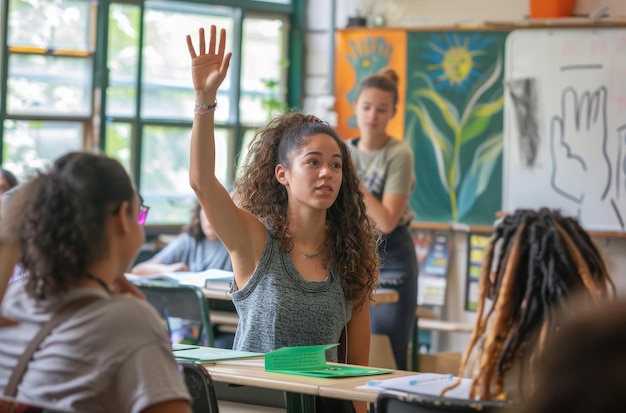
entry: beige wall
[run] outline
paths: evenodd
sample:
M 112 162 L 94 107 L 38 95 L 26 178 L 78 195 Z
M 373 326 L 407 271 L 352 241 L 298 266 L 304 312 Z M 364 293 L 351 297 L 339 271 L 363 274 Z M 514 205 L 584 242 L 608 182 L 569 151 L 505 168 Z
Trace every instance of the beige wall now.
M 469 23 L 490 20 L 512 20 L 524 18 L 528 13 L 528 0 L 387 0 L 383 1 L 345 0 L 309 0 L 309 31 L 307 35 L 307 46 L 305 92 L 305 111 L 315 113 L 332 123 L 333 119 L 332 106 L 333 82 L 333 30 L 345 27 L 349 15 L 354 15 L 357 8 L 364 10 L 372 10 L 372 14 L 382 14 L 385 18 L 387 27 L 412 27 L 428 25 L 452 25 L 458 23 Z M 441 309 L 441 317 L 452 321 L 475 322 L 475 313 L 464 311 L 465 283 L 467 256 L 466 234 L 458 231 L 455 235 L 455 250 L 453 254 L 449 276 L 446 306 Z M 611 272 L 615 279 L 620 294 L 626 295 L 626 239 L 595 239 L 605 256 Z M 611 17 L 626 17 L 626 0 L 578 0 L 575 14 L 587 14 L 604 4 L 610 7 L 608 12 Z M 467 334 L 450 334 L 434 335 L 435 350 L 450 350 L 463 351 L 467 342 Z
M 428 25 L 453 24 L 461 22 L 477 22 L 487 20 L 500 20 L 521 19 L 529 14 L 528 0 L 388 0 L 384 1 L 362 0 L 336 0 L 336 27 L 345 27 L 348 15 L 353 15 L 358 8 L 363 12 L 371 11 L 372 15 L 380 14 L 386 17 L 386 27 L 411 27 L 419 25 Z M 577 0 L 575 14 L 588 14 L 602 5 L 608 5 L 610 16 L 626 16 L 626 2 L 622 0 Z

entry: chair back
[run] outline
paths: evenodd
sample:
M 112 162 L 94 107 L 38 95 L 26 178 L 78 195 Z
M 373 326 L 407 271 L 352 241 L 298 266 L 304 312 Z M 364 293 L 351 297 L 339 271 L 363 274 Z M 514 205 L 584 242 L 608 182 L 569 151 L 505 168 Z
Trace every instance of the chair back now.
M 219 413 L 219 409 L 213 381 L 211 377 L 208 373 L 202 366 L 192 362 L 177 362 L 181 366 L 183 371 L 185 382 L 192 398 L 192 409 L 193 413 Z
M 72 412 L 60 410 L 33 403 L 21 401 L 8 397 L 4 396 L 0 398 L 0 413 L 72 413 Z
M 442 397 L 438 396 L 412 393 L 387 389 L 385 389 L 378 394 L 376 404 L 376 413 L 445 413 L 449 412 L 468 413 L 480 412 L 487 413 L 505 413 L 514 411 L 515 405 L 508 402 L 496 401 L 485 401 Z
M 213 329 L 211 325 L 208 302 L 200 288 L 192 285 L 173 284 L 157 282 L 146 282 L 140 281 L 134 283 L 145 296 L 147 301 L 154 307 L 161 316 L 169 331 L 172 342 L 210 346 L 214 345 Z

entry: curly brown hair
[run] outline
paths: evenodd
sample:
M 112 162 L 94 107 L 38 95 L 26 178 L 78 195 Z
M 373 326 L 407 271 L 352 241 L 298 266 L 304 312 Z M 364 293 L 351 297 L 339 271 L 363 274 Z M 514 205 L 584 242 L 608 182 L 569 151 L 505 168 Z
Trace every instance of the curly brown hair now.
M 64 291 L 72 284 L 86 276 L 88 267 L 106 254 L 105 233 L 105 222 L 121 202 L 133 200 L 135 192 L 128 175 L 120 163 L 106 156 L 83 152 L 73 152 L 58 158 L 49 172 L 39 173 L 19 190 L 21 214 L 17 214 L 19 221 L 16 226 L 19 230 L 18 238 L 22 253 L 21 262 L 28 275 L 27 292 L 40 299 Z
M 367 214 L 363 195 L 359 188 L 359 179 L 346 144 L 328 124 L 312 116 L 292 111 L 287 112 L 275 118 L 263 129 L 258 131 L 250 146 L 242 174 L 236 184 L 240 207 L 254 215 L 262 221 L 276 239 L 280 240 L 282 251 L 291 251 L 295 243 L 288 233 L 287 207 L 288 197 L 286 189 L 275 177 L 275 168 L 278 163 L 290 169 L 292 156 L 295 151 L 308 143 L 311 136 L 317 134 L 324 134 L 333 138 L 339 146 L 343 161 L 342 172 L 343 177 L 339 193 L 335 202 L 327 211 L 326 222 L 328 229 L 328 239 L 325 247 L 329 252 L 326 265 L 330 263 L 345 285 L 346 298 L 356 303 L 357 307 L 372 298 L 372 293 L 378 282 L 380 262 L 377 246 L 377 234 L 374 226 Z
M 182 232 L 187 234 L 199 241 L 200 241 L 206 238 L 206 236 L 203 231 L 200 216 L 201 211 L 201 207 L 200 203 L 196 201 L 192 208 L 191 221 L 183 227 Z

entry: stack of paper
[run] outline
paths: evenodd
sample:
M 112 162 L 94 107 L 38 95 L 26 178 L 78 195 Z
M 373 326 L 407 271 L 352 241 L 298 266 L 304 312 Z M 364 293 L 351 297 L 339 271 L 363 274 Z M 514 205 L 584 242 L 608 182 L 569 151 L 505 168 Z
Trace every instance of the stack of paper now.
M 233 278 L 233 272 L 216 269 L 211 269 L 201 272 L 175 272 L 146 276 L 138 276 L 127 274 L 127 278 L 132 282 L 153 281 L 160 281 L 175 284 L 182 284 L 193 285 L 202 288 L 218 289 L 228 291 Z
M 450 374 L 424 373 L 384 380 L 374 380 L 370 381 L 364 386 L 360 386 L 357 388 L 378 390 L 385 389 L 390 389 L 412 393 L 439 396 L 443 390 L 457 382 L 458 378 Z M 469 398 L 469 392 L 471 383 L 471 379 L 467 378 L 462 378 L 460 384 L 456 387 L 446 392 L 444 397 L 465 399 Z

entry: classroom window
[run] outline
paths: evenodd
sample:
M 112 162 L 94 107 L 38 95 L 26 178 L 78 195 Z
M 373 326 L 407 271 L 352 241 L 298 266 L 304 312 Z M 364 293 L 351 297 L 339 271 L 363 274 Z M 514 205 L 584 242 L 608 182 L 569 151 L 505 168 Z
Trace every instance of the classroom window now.
M 33 114 L 87 116 L 91 114 L 92 68 L 92 62 L 83 58 L 48 56 L 36 54 L 12 54 L 9 58 L 7 98 L 7 113 L 12 114 Z
M 152 225 L 161 225 L 174 224 L 189 221 L 189 212 L 196 198 L 189 184 L 189 153 L 191 130 L 186 127 L 154 126 L 145 126 L 143 134 L 142 157 L 140 187 L 145 203 L 151 207 L 151 213 L 148 218 L 148 223 Z M 220 172 L 217 176 L 221 182 L 225 182 L 226 158 L 225 154 L 231 153 L 228 146 L 229 135 L 226 130 L 217 128 L 215 133 L 216 155 L 216 171 Z
M 83 146 L 83 125 L 78 122 L 32 121 L 22 121 L 4 120 L 3 150 L 3 166 L 15 174 L 18 180 L 22 181 L 33 176 L 35 171 L 48 168 L 56 158 L 68 152 L 81 150 Z
M 0 101 L 0 134 L 2 165 L 24 178 L 48 166 L 59 155 L 76 150 L 102 151 L 122 163 L 152 208 L 148 224 L 177 226 L 188 222 L 193 193 L 188 183 L 189 144 L 195 97 L 190 77 L 190 64 L 184 36 L 191 34 L 197 44 L 197 29 L 215 24 L 227 30 L 227 48 L 234 56 L 229 73 L 219 91 L 216 115 L 217 176 L 226 187 L 232 186 L 240 142 L 268 119 L 270 113 L 264 103 L 271 97 L 282 106 L 285 98 L 288 26 L 293 7 L 290 0 L 271 1 L 239 0 L 233 8 L 223 1 L 174 0 L 6 0 L 7 15 L 0 15 L 0 26 L 8 28 L 1 52 L 0 90 L 5 94 Z M 278 80 L 271 88 L 264 82 Z
M 286 62 L 284 50 L 285 46 L 284 31 L 285 22 L 281 19 L 253 18 L 245 18 L 243 25 L 243 37 L 250 40 L 242 45 L 242 53 L 241 95 L 239 103 L 242 123 L 251 124 L 262 124 L 282 109 L 285 105 L 284 83 Z
M 115 3 L 110 6 L 107 39 L 107 58 L 108 80 L 106 107 L 107 116 L 131 117 L 136 115 L 137 86 L 139 65 L 140 16 L 141 8 L 136 5 Z
M 131 123 L 123 122 L 110 122 L 107 126 L 106 130 L 107 142 L 105 154 L 119 161 L 125 168 L 128 172 L 132 173 L 131 155 L 133 138 L 133 126 Z
M 197 33 L 199 28 L 204 27 L 208 29 L 209 23 L 227 30 L 227 43 L 231 49 L 233 26 L 232 9 L 211 7 L 190 7 L 178 11 L 176 3 L 170 3 L 171 7 L 165 7 L 160 3 L 147 3 L 145 14 L 145 32 L 143 48 L 143 69 L 142 118 L 192 118 L 195 99 L 190 73 L 190 60 L 184 37 L 191 33 L 197 49 Z M 230 73 L 221 85 L 219 98 L 220 110 L 216 112 L 216 122 L 228 120 L 230 97 L 227 92 L 230 86 Z

